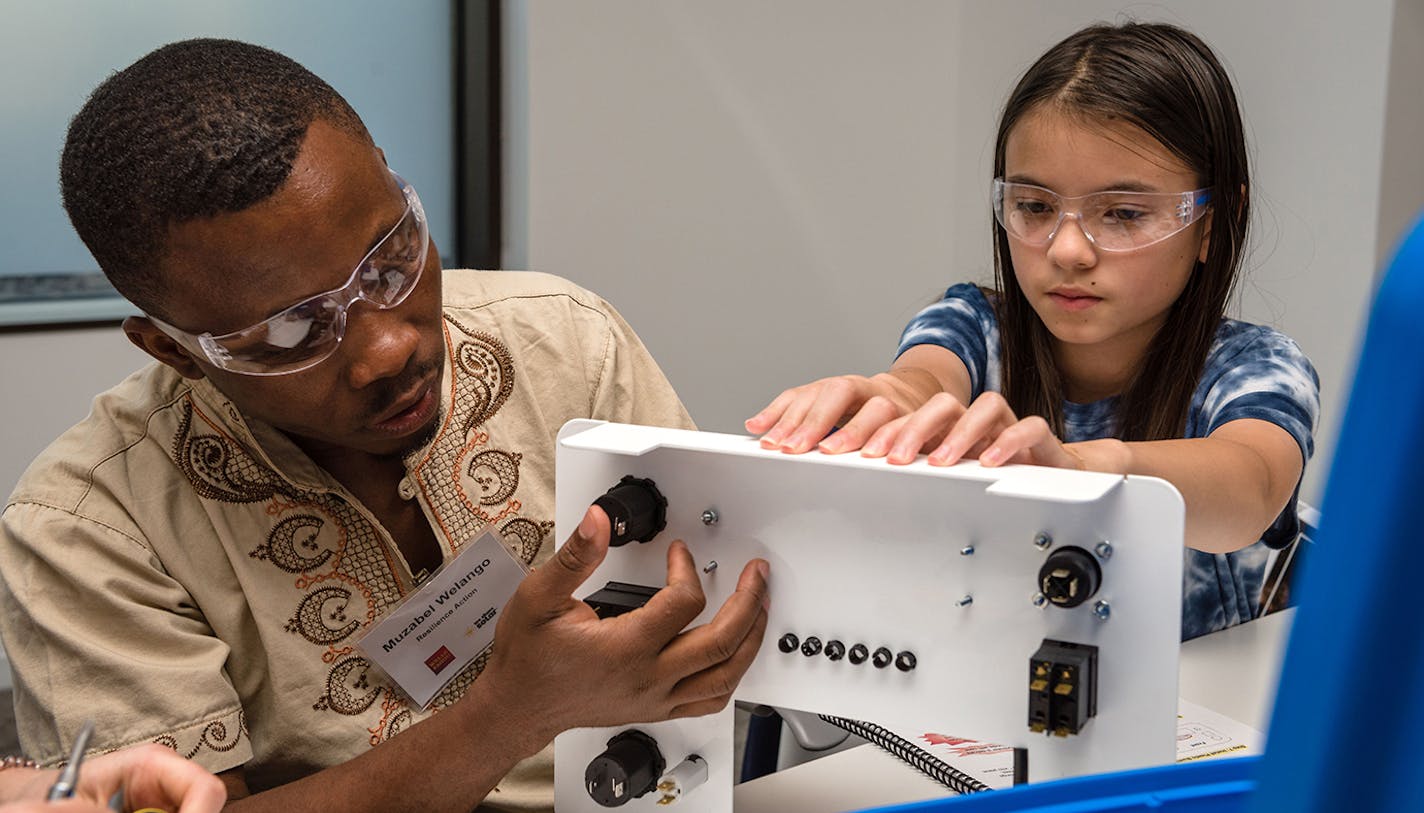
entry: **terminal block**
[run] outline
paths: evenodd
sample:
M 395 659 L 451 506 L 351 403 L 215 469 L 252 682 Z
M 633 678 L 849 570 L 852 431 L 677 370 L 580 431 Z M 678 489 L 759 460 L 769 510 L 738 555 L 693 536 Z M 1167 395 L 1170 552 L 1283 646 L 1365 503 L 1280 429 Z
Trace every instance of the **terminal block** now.
M 1090 718 L 1096 715 L 1097 687 L 1097 646 L 1045 639 L 1030 660 L 1028 722 L 1030 730 L 1064 737 L 1079 733 Z

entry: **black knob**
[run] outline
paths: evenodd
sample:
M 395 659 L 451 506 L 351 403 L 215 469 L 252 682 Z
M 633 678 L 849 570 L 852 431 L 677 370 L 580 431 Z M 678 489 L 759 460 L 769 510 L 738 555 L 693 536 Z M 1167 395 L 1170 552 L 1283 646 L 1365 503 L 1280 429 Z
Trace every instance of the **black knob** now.
M 846 651 L 845 645 L 841 642 L 837 640 L 832 640 L 826 643 L 824 651 L 828 659 L 832 661 L 838 661 L 845 657 Z
M 585 788 L 593 800 L 603 807 L 617 807 L 654 789 L 666 766 L 665 761 L 654 739 L 640 731 L 630 730 L 620 733 L 608 741 L 606 750 L 591 761 L 585 770 Z
M 869 650 L 865 645 L 858 643 L 852 646 L 849 652 L 849 661 L 853 664 L 858 665 L 865 662 L 869 656 Z
M 799 638 L 793 633 L 786 633 L 778 640 L 778 647 L 781 652 L 786 653 L 794 652 L 799 647 Z
M 893 655 L 890 650 L 884 647 L 879 647 L 874 652 L 872 658 L 872 664 L 877 668 L 885 668 L 893 661 Z
M 808 657 L 812 657 L 820 653 L 822 649 L 822 643 L 819 638 L 812 636 L 808 636 L 802 644 L 801 649 L 802 654 Z
M 917 664 L 917 658 L 911 651 L 902 651 L 896 655 L 895 662 L 896 668 L 903 672 L 908 672 L 914 669 Z
M 1067 608 L 1075 607 L 1085 602 L 1096 593 L 1101 583 L 1101 569 L 1095 557 L 1083 548 L 1068 546 L 1057 549 L 1047 557 L 1038 573 L 1039 588 L 1043 595 L 1054 605 Z
M 594 502 L 608 514 L 611 525 L 610 547 L 618 547 L 631 541 L 648 542 L 666 527 L 667 501 L 651 479 L 639 478 L 627 475 Z

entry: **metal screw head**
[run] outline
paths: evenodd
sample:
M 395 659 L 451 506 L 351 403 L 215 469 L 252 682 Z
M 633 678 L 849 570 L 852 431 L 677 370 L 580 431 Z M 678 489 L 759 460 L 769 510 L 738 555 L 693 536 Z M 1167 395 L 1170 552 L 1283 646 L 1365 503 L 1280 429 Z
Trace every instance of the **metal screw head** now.
M 960 554 L 966 556 L 973 555 L 975 551 L 973 544 L 964 546 L 960 551 Z
M 1095 547 L 1095 551 L 1099 558 L 1105 561 L 1111 558 L 1113 551 L 1113 547 L 1110 542 L 1105 540 L 1098 543 Z
M 704 525 L 709 526 L 715 525 L 718 521 L 719 517 L 716 511 L 712 509 L 705 509 L 701 515 L 701 520 Z
M 709 560 L 707 564 L 703 567 L 703 571 L 705 574 L 709 574 L 715 571 L 718 567 L 718 563 L 714 560 Z
M 1105 601 L 1097 601 L 1093 608 L 1094 615 L 1101 620 L 1105 621 L 1109 619 L 1111 614 L 1111 609 L 1109 603 Z
M 1047 532 L 1040 532 L 1034 535 L 1033 542 L 1034 546 L 1041 550 L 1048 548 L 1052 543 L 1052 538 Z
M 970 605 L 973 603 L 973 599 L 972 595 L 967 594 L 956 602 L 956 605 L 960 607 L 965 607 Z
M 1035 607 L 1042 608 L 1047 605 L 1048 601 L 1047 597 L 1042 592 L 1038 592 L 1032 595 L 1031 601 Z

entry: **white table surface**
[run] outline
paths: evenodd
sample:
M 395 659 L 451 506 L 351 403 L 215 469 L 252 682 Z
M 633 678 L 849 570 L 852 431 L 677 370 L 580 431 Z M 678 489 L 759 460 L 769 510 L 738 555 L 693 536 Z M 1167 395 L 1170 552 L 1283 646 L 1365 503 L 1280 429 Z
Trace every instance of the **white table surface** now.
M 734 789 L 734 813 L 844 813 L 871 807 L 913 802 L 953 795 L 951 791 L 874 745 L 863 745 L 738 785 Z M 1181 652 L 1179 696 L 1266 733 L 1275 693 L 1278 672 L 1294 611 L 1288 610 L 1183 643 Z

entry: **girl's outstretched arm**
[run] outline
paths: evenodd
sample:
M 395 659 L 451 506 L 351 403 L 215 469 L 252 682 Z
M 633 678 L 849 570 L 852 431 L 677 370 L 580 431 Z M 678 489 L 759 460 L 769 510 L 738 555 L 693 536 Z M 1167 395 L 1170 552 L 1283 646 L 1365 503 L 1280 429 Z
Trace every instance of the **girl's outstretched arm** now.
M 912 462 L 921 450 L 928 450 L 931 465 L 951 465 L 965 458 L 977 458 L 982 466 L 995 466 L 1010 462 L 1159 477 L 1172 483 L 1183 495 L 1186 505 L 1186 542 L 1189 547 L 1209 553 L 1233 552 L 1256 542 L 1288 503 L 1305 466 L 1300 446 L 1288 431 L 1269 421 L 1254 419 L 1229 420 L 1204 438 L 1135 442 L 1105 439 L 1064 444 L 1041 417 L 1017 418 L 1001 395 L 991 392 L 978 397 L 968 408 L 946 396 L 934 396 L 916 411 L 883 424 L 864 445 L 862 454 L 897 464 Z

